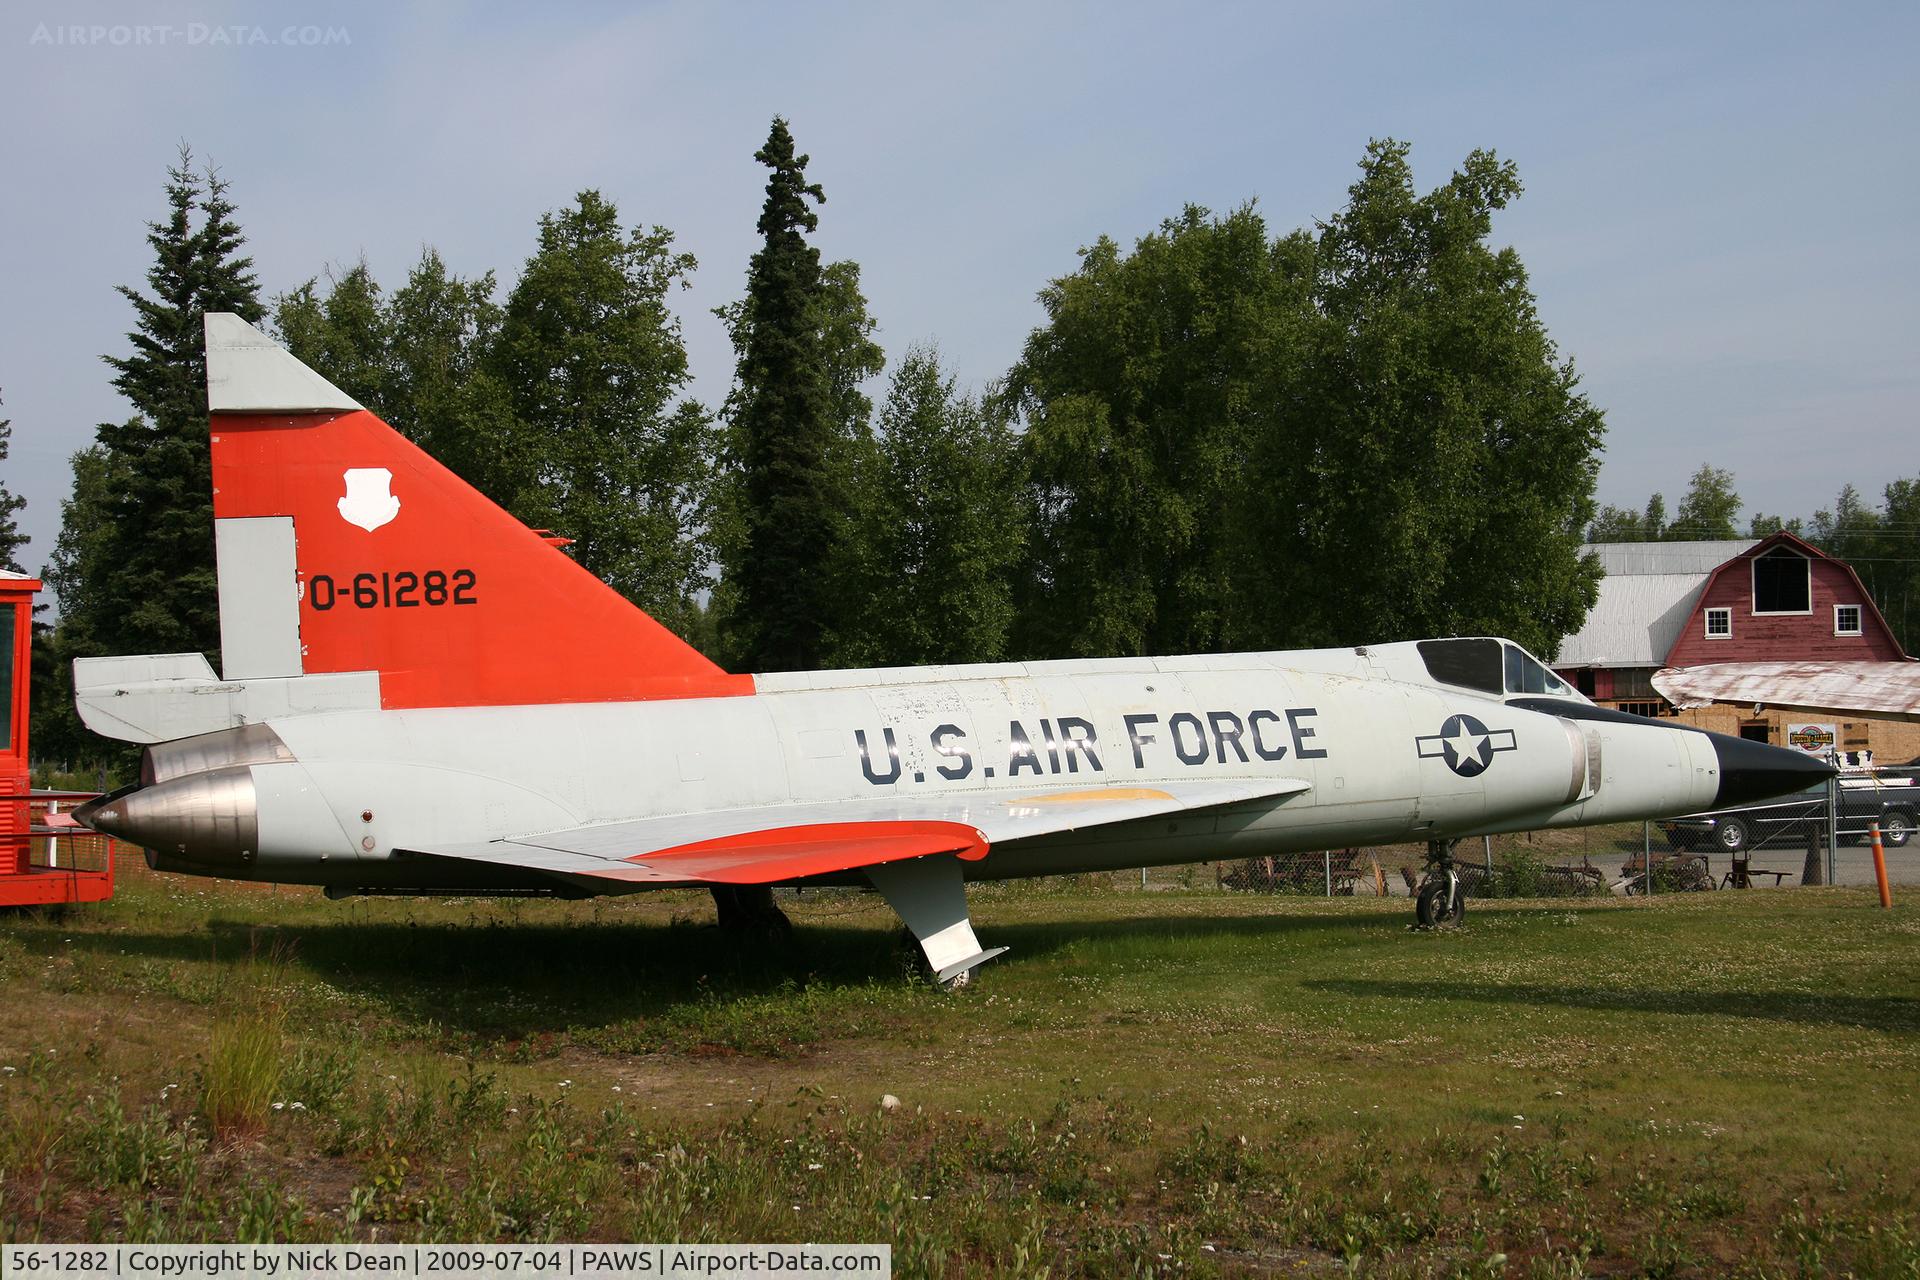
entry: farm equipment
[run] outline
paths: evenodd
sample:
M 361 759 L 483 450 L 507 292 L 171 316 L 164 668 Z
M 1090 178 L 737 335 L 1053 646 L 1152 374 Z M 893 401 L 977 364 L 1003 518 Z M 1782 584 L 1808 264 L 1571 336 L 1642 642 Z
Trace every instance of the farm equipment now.
M 94 796 L 95 792 L 37 791 L 31 788 L 29 761 L 29 688 L 33 598 L 43 584 L 23 575 L 0 570 L 0 908 L 104 901 L 113 895 L 115 842 L 76 825 L 65 811 Z

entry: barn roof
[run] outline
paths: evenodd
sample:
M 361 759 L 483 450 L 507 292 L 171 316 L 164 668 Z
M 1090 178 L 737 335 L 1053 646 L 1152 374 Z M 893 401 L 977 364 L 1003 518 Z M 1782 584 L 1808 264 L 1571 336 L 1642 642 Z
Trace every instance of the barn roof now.
M 1598 600 L 1579 632 L 1564 639 L 1553 665 L 1560 668 L 1585 667 L 1657 667 L 1664 663 L 1709 581 L 1710 573 L 1694 573 L 1610 575 L 1600 580 Z
M 1760 704 L 1776 708 L 1873 715 L 1920 721 L 1920 662 L 1829 661 L 1721 663 L 1660 670 L 1653 678 L 1654 689 L 1679 708 L 1696 707 L 1713 703 Z
M 1756 539 L 1737 540 L 1630 542 L 1586 544 L 1581 550 L 1593 553 L 1600 561 L 1605 574 L 1610 577 L 1629 575 L 1705 575 L 1758 544 Z
M 1665 662 L 1715 569 L 1758 544 L 1753 540 L 1598 543 L 1582 547 L 1600 560 L 1605 575 L 1599 583 L 1599 598 L 1579 631 L 1563 639 L 1554 666 L 1564 669 L 1582 667 L 1658 667 Z

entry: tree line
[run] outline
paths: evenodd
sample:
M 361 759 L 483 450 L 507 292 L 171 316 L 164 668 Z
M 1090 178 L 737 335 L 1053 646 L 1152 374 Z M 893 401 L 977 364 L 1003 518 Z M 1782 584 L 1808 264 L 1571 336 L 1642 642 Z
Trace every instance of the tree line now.
M 74 487 L 46 575 L 60 596 L 60 621 L 41 638 L 36 734 L 42 756 L 79 760 L 103 750 L 74 723 L 64 668 L 80 655 L 218 649 L 200 316 L 223 309 L 267 325 L 297 355 L 525 522 L 575 539 L 567 553 L 726 665 L 752 671 L 1358 644 L 1450 633 L 1504 633 L 1547 655 L 1592 607 L 1598 566 L 1579 550 L 1590 524 L 1603 418 L 1542 326 L 1519 255 L 1490 243 L 1492 216 L 1522 193 L 1515 166 L 1478 150 L 1437 190 L 1417 191 L 1404 143 L 1371 143 L 1343 207 L 1311 227 L 1276 233 L 1251 202 L 1224 214 L 1189 205 L 1128 247 L 1102 236 L 1039 293 L 1044 315 L 1006 376 L 977 393 L 962 389 L 931 345 L 885 357 L 854 261 L 825 262 L 812 242 L 826 197 L 779 118 L 755 158 L 768 177 L 742 298 L 721 310 L 737 359 L 731 387 L 717 406 L 694 399 L 674 297 L 699 267 L 665 227 L 633 223 L 593 189 L 539 219 L 533 250 L 507 288 L 492 272 L 463 278 L 428 248 L 400 283 L 382 284 L 362 262 L 263 297 L 225 180 L 184 153 L 170 170 L 145 287 L 121 289 L 135 310 L 128 351 L 106 357 L 134 413 L 74 457 Z
M 1852 566 L 1904 650 L 1911 653 L 1920 642 L 1920 479 L 1896 479 L 1884 485 L 1880 507 L 1871 506 L 1852 483 L 1844 484 L 1831 509 L 1820 509 L 1809 519 L 1753 512 L 1742 529 L 1739 518 L 1744 508 L 1731 471 L 1704 464 L 1694 473 L 1672 519 L 1668 520 L 1664 495 L 1656 491 L 1640 511 L 1608 505 L 1601 507 L 1587 533 L 1591 542 L 1760 539 L 1785 529 Z

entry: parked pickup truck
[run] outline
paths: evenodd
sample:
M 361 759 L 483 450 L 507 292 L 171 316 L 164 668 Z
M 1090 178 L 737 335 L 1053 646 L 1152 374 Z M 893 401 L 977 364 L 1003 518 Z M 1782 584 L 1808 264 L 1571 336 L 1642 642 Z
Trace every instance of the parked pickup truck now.
M 1677 851 L 1709 846 L 1732 853 L 1763 845 L 1773 848 L 1803 848 L 1811 828 L 1825 829 L 1827 786 L 1823 784 L 1760 804 L 1738 806 L 1662 820 L 1656 823 Z M 1871 823 L 1878 821 L 1885 847 L 1903 847 L 1912 836 L 1920 809 L 1920 779 L 1908 768 L 1869 774 L 1842 774 L 1837 829 L 1841 841 L 1866 841 Z

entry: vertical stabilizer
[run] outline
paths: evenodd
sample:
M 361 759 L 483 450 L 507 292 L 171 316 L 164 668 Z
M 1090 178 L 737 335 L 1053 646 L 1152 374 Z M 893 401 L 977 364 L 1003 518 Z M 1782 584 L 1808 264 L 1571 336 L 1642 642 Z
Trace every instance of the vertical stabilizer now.
M 238 316 L 210 312 L 206 317 L 208 384 L 223 643 L 229 679 L 352 671 L 378 672 L 382 706 L 393 707 L 501 705 L 737 695 L 754 692 L 751 677 L 729 675 Z

